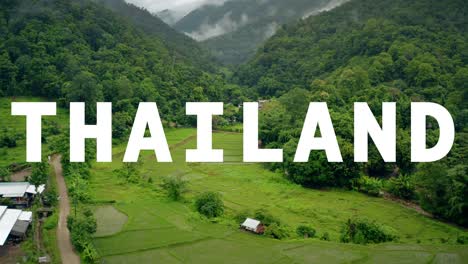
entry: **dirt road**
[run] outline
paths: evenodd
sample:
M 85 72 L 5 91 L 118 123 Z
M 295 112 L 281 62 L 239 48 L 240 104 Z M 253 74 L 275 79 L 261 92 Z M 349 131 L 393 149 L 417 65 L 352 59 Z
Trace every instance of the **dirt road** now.
M 54 156 L 51 162 L 54 168 L 56 177 L 58 192 L 60 197 L 59 204 L 59 219 L 57 231 L 57 242 L 59 247 L 61 258 L 61 262 L 64 264 L 79 264 L 80 260 L 79 256 L 75 252 L 71 243 L 69 231 L 67 227 L 67 218 L 70 212 L 70 204 L 66 186 L 63 176 L 62 169 L 61 160 L 61 156 Z

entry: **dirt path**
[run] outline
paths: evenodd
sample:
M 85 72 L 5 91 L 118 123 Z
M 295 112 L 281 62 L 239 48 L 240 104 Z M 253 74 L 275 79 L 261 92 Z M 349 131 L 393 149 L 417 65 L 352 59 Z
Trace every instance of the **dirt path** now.
M 27 177 L 31 175 L 31 168 L 27 168 L 27 169 L 22 170 L 18 172 L 13 173 L 11 176 L 11 181 L 16 182 L 21 182 L 25 181 L 26 177 Z
M 391 195 L 389 193 L 385 192 L 384 193 L 383 198 L 400 204 L 407 208 L 411 209 L 419 213 L 420 214 L 430 218 L 434 218 L 432 214 L 422 209 L 421 206 L 413 202 L 404 200 Z
M 58 226 L 57 231 L 57 240 L 60 252 L 61 258 L 61 262 L 64 264 L 79 264 L 80 260 L 79 256 L 75 252 L 71 243 L 69 231 L 67 227 L 67 218 L 70 212 L 70 206 L 69 199 L 65 182 L 62 172 L 61 157 L 55 155 L 51 162 L 54 168 L 55 172 L 59 196 L 60 196 L 59 205 L 59 210 L 60 210 Z

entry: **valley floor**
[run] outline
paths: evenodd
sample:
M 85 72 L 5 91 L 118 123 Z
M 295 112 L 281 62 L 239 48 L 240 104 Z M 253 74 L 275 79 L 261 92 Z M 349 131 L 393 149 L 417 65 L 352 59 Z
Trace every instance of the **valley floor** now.
M 214 148 L 224 148 L 225 164 L 185 164 L 185 150 L 196 146 L 196 131 L 192 129 L 166 130 L 166 135 L 171 146 L 174 163 L 157 163 L 152 152 L 142 153 L 141 172 L 142 182 L 138 184 L 125 183 L 114 174 L 113 170 L 120 168 L 125 144 L 114 148 L 114 162 L 94 164 L 91 182 L 93 197 L 97 202 L 96 209 L 98 228 L 94 242 L 105 263 L 152 263 L 156 260 L 162 263 L 325 263 L 357 262 L 362 263 L 464 263 L 468 258 L 468 247 L 455 245 L 456 236 L 467 232 L 450 225 L 433 220 L 397 203 L 380 198 L 369 197 L 355 192 L 340 190 L 323 191 L 307 189 L 288 182 L 279 174 L 268 171 L 262 165 L 241 163 L 242 147 L 242 135 L 233 133 L 214 133 Z M 346 220 L 354 216 L 365 217 L 393 227 L 399 232 L 400 239 L 398 243 L 365 246 L 339 243 L 339 232 Z M 239 231 L 237 223 L 233 220 L 235 215 L 241 212 L 253 212 L 261 207 L 290 227 L 292 238 L 280 241 Z M 225 216 L 212 221 L 202 218 L 193 210 L 193 196 L 204 191 L 221 192 L 226 208 Z M 182 202 L 169 201 L 160 185 L 163 176 L 180 175 L 189 182 L 187 191 Z M 326 242 L 315 238 L 306 240 L 295 237 L 295 228 L 302 224 L 309 224 L 318 230 L 318 238 L 327 231 L 332 241 Z

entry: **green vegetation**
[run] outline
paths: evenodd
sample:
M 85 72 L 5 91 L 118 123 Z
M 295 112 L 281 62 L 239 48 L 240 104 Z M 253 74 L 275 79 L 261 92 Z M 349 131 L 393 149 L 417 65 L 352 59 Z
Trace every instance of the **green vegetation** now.
M 37 186 L 47 183 L 49 178 L 50 170 L 49 164 L 45 162 L 41 162 L 39 163 L 35 163 L 32 165 L 32 169 L 31 176 L 27 178 L 29 182 L 34 185 Z
M 186 188 L 186 181 L 182 179 L 183 178 L 179 175 L 174 175 L 176 176 L 169 176 L 164 178 L 163 181 L 163 187 L 167 192 L 168 197 L 173 200 L 176 201 L 180 200 L 182 197 L 183 192 L 185 192 Z M 200 211 L 203 206 L 201 203 L 200 205 Z M 202 202 L 201 200 L 200 203 Z
M 345 225 L 342 231 L 341 241 L 345 243 L 353 242 L 357 244 L 380 243 L 398 240 L 398 236 L 394 230 L 388 226 L 380 225 L 374 222 L 369 221 L 364 219 L 349 219 Z
M 408 1 L 398 0 L 352 0 L 333 10 L 301 21 L 295 24 L 283 26 L 276 35 L 272 37 L 249 63 L 240 67 L 233 78 L 243 85 L 254 87 L 259 98 L 272 98 L 262 107 L 260 130 L 260 141 L 267 147 L 285 147 L 286 162 L 282 164 L 271 164 L 272 170 L 281 170 L 292 181 L 307 187 L 319 188 L 328 187 L 353 187 L 371 195 L 378 195 L 385 184 L 379 180 L 403 175 L 414 176 L 415 198 L 427 210 L 437 216 L 461 225 L 467 225 L 468 207 L 466 193 L 468 182 L 463 174 L 466 170 L 467 142 L 468 135 L 466 129 L 468 63 L 467 6 L 464 0 L 435 1 L 429 0 Z M 437 163 L 418 165 L 410 161 L 410 103 L 422 101 L 441 104 L 452 113 L 456 129 L 456 141 L 450 155 Z M 369 162 L 363 164 L 353 163 L 353 102 L 367 102 L 375 115 L 381 120 L 382 102 L 397 102 L 397 163 L 385 163 L 371 140 L 369 148 Z M 309 102 L 327 102 L 345 163 L 328 163 L 324 152 L 316 151 L 311 153 L 309 162 L 297 164 L 292 162 Z M 428 124 L 427 146 L 433 146 L 439 137 L 437 124 L 431 120 Z M 393 189 L 395 195 L 407 198 L 412 194 Z
M 59 215 L 56 209 L 42 224 L 42 241 L 45 249 L 51 260 L 51 263 L 56 264 L 60 263 L 60 253 L 58 248 L 57 237 L 57 227 Z M 54 208 L 58 202 L 57 199 L 58 199 L 57 190 L 56 191 L 57 185 L 55 175 L 55 170 L 51 167 L 49 167 L 49 178 L 47 186 L 45 193 L 43 193 L 42 198 L 44 206 L 50 206 Z
M 384 182 L 383 181 L 379 179 L 366 176 L 361 176 L 360 178 L 356 179 L 352 182 L 353 188 L 353 189 L 367 194 L 373 196 L 381 196 L 382 194 L 382 190 L 384 186 Z
M 301 225 L 296 228 L 296 232 L 299 237 L 309 238 L 313 238 L 315 236 L 316 232 L 317 231 L 313 228 L 307 225 Z
M 386 187 L 389 193 L 395 196 L 406 200 L 410 200 L 414 198 L 415 194 L 415 187 L 412 179 L 410 176 L 402 175 L 400 177 L 396 177 L 392 178 L 387 182 L 387 186 Z
M 110 205 L 98 206 L 100 207 L 95 208 L 94 212 L 97 222 L 97 230 L 94 236 L 99 237 L 103 237 L 112 235 L 116 234 L 121 231 L 123 227 L 127 221 L 128 217 L 124 214 L 119 211 L 114 207 Z
M 457 239 L 466 232 L 461 229 L 428 218 L 413 210 L 382 198 L 371 197 L 355 192 L 337 189 L 325 190 L 308 189 L 291 183 L 280 174 L 271 172 L 259 164 L 242 164 L 242 134 L 214 133 L 214 148 L 225 148 L 225 164 L 185 164 L 185 149 L 196 147 L 195 129 L 167 129 L 166 133 L 171 149 L 174 163 L 156 163 L 153 151 L 143 152 L 140 161 L 140 182 L 135 184 L 129 184 L 122 178 L 117 177 L 111 172 L 122 167 L 121 159 L 125 149 L 125 144 L 114 146 L 115 162 L 94 164 L 91 173 L 89 188 L 93 201 L 114 201 L 113 206 L 128 217 L 127 221 L 118 233 L 93 238 L 98 254 L 106 261 L 114 263 L 149 262 L 156 258 L 168 263 L 176 263 L 181 260 L 202 261 L 206 263 L 231 262 L 248 262 L 269 263 L 275 260 L 286 263 L 318 261 L 339 262 L 356 260 L 385 262 L 408 261 L 424 263 L 432 258 L 441 259 L 447 255 L 462 259 L 466 248 L 441 244 L 442 240 L 449 244 L 457 244 Z M 382 246 L 357 246 L 340 243 L 341 232 L 348 219 L 363 217 L 392 228 L 399 233 L 399 244 L 386 244 Z M 221 193 L 225 209 L 223 216 L 209 220 L 197 213 L 192 203 L 197 197 L 207 191 Z M 279 240 L 238 231 L 239 224 L 247 217 L 257 218 L 274 227 L 275 235 L 284 239 Z M 178 175 L 187 182 L 184 198 L 179 203 L 168 199 L 162 184 L 168 175 Z M 305 240 L 295 232 L 297 228 L 304 225 L 316 228 L 316 237 Z M 97 222 L 106 225 L 103 221 L 112 225 L 115 221 L 105 216 L 101 221 L 98 217 Z M 249 247 L 258 249 L 255 254 L 247 253 Z M 148 184 L 147 178 L 151 178 L 155 181 Z M 97 235 L 101 229 L 98 224 Z
M 185 102 L 198 101 L 225 101 L 235 105 L 242 100 L 240 88 L 234 85 L 226 85 L 223 74 L 214 74 L 203 70 L 198 65 L 205 64 L 201 61 L 195 61 L 187 57 L 197 53 L 189 47 L 196 45 L 183 46 L 188 42 L 180 33 L 174 32 L 146 34 L 127 19 L 92 1 L 86 0 L 73 1 L 59 0 L 50 1 L 42 0 L 32 2 L 23 0 L 3 1 L 0 5 L 0 35 L 2 39 L 0 43 L 0 73 L 0 96 L 21 96 L 28 95 L 52 98 L 65 108 L 70 101 L 86 102 L 86 112 L 88 121 L 93 121 L 95 117 L 95 103 L 99 101 L 114 102 L 114 114 L 118 117 L 115 126 L 123 132 L 117 136 L 125 133 L 140 101 L 156 101 L 160 110 L 165 113 L 164 120 L 169 124 L 189 124 L 191 119 L 185 116 L 184 108 Z M 158 28 L 156 22 L 161 20 L 154 18 L 151 22 L 150 28 Z M 7 142 L 14 141 L 9 132 Z M 123 5 L 131 12 L 131 6 Z
M 419 203 L 422 208 L 435 216 L 463 226 L 468 226 L 466 142 L 468 63 L 466 5 L 462 0 L 437 1 L 369 0 L 353 0 L 334 10 L 285 26 L 261 48 L 255 58 L 232 74 L 225 69 L 217 70 L 203 50 L 184 36 L 169 29 L 145 11 L 119 1 L 9 0 L 0 2 L 0 118 L 6 128 L 0 130 L 0 180 L 8 180 L 9 173 L 31 165 L 25 163 L 25 118 L 10 116 L 10 104 L 14 101 L 57 101 L 60 107 L 58 117 L 45 117 L 43 123 L 43 153 L 60 153 L 73 210 L 68 220 L 72 241 L 85 264 L 100 261 L 112 263 L 188 262 L 203 263 L 341 263 L 345 262 L 392 263 L 464 262 L 467 258 L 467 230 L 425 216 L 413 209 L 379 196 L 387 191 L 394 196 Z M 416 164 L 410 162 L 410 101 L 431 101 L 445 106 L 453 115 L 457 134 L 456 142 L 449 156 L 438 163 Z M 72 101 L 86 102 L 88 123 L 95 121 L 95 102 L 106 101 L 113 102 L 114 163 L 94 163 L 95 143 L 87 141 L 86 164 L 69 163 L 66 105 Z M 369 163 L 361 164 L 353 162 L 352 102 L 367 101 L 380 121 L 382 102 L 394 101 L 398 103 L 397 162 L 393 164 L 383 162 L 375 146 L 370 146 Z M 127 139 L 136 109 L 140 101 L 156 101 L 162 115 L 174 163 L 156 163 L 153 151 L 143 151 L 138 164 L 122 164 Z M 328 163 L 323 152 L 313 152 L 308 163 L 292 162 L 308 104 L 313 101 L 328 102 L 344 163 Z M 195 129 L 173 127 L 194 126 L 196 119 L 185 115 L 184 103 L 192 101 L 226 101 L 225 116 L 214 118 L 214 128 L 226 131 L 213 133 L 214 148 L 224 149 L 225 164 L 185 163 L 185 149 L 196 148 Z M 242 120 L 240 103 L 258 98 L 267 99 L 260 114 L 260 137 L 263 147 L 283 147 L 286 161 L 280 164 L 242 164 L 242 127 L 237 123 Z M 44 223 L 44 244 L 54 261 L 58 260 L 55 238 L 57 212 Z M 239 231 L 239 225 L 248 216 L 262 221 L 266 228 L 264 236 Z M 31 180 L 37 184 L 45 181 L 45 165 L 36 164 Z M 438 126 L 431 120 L 428 124 L 428 145 L 434 144 L 438 137 Z M 51 188 L 43 197 L 44 203 L 54 205 L 57 193 Z M 33 247 L 30 240 L 23 247 Z
M 221 216 L 224 212 L 224 206 L 223 202 L 219 193 L 209 192 L 205 192 L 196 197 L 195 201 L 195 205 L 196 209 L 200 214 L 204 215 L 209 218 L 212 218 Z
M 213 59 L 209 56 L 209 52 L 199 45 L 192 39 L 184 34 L 180 34 L 174 29 L 167 25 L 156 16 L 152 14 L 147 10 L 126 2 L 123 0 L 95 0 L 96 2 L 101 3 L 116 13 L 127 19 L 134 24 L 137 28 L 141 29 L 144 33 L 149 34 L 161 39 L 167 48 L 174 60 L 193 64 L 197 67 L 200 67 L 209 71 L 214 71 Z
M 219 5 L 205 5 L 193 11 L 176 23 L 174 27 L 179 30 L 188 34 L 198 40 L 202 41 L 202 44 L 207 47 L 220 62 L 227 65 L 236 65 L 245 62 L 253 56 L 262 43 L 272 36 L 279 27 L 283 24 L 295 22 L 305 16 L 318 13 L 318 11 L 325 7 L 331 2 L 335 5 L 344 1 L 314 0 L 291 0 L 287 1 L 279 0 L 253 1 L 247 0 L 231 0 Z
M 91 241 L 91 236 L 96 232 L 97 224 L 92 212 L 86 209 L 81 216 L 69 216 L 67 220 L 67 225 L 70 231 L 72 244 L 75 248 L 81 255 L 85 263 L 93 263 L 97 260 L 98 256 L 94 246 Z
M 11 148 L 7 147 L 0 147 L 0 172 L 4 169 L 9 169 L 11 173 L 29 166 L 26 162 L 26 139 L 25 141 L 26 131 L 25 132 L 26 122 L 25 117 L 11 115 L 11 102 L 43 102 L 48 100 L 44 98 L 30 97 L 18 97 L 12 98 L 4 97 L 0 97 L 0 118 L 2 121 L 2 129 L 0 129 L 0 139 L 4 133 L 11 133 L 16 135 L 16 146 Z M 43 116 L 43 152 L 46 156 L 48 146 L 53 137 L 59 133 L 55 130 L 64 131 L 68 126 L 68 117 L 67 110 L 58 107 L 57 112 L 57 116 Z

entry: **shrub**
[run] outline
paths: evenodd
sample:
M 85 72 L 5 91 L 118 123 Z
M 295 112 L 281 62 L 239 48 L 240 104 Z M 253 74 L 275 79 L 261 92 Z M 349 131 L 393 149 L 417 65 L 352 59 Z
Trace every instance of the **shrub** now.
M 364 244 L 373 243 L 379 243 L 393 241 L 397 240 L 398 238 L 395 231 L 390 227 L 372 222 L 365 219 L 349 219 L 342 230 L 341 238 L 341 242 L 348 243 Z
M 84 247 L 82 253 L 83 258 L 85 263 L 97 263 L 98 257 L 99 259 L 98 253 L 95 247 L 91 241 L 87 241 L 84 245 Z
M 71 236 L 71 240 L 73 244 L 78 252 L 83 252 L 88 247 L 91 240 L 91 236 L 96 232 L 97 226 L 96 220 L 93 215 L 91 211 L 85 211 L 85 213 L 76 217 L 70 215 L 67 219 L 67 225 L 70 231 Z
M 2 147 L 13 148 L 17 146 L 17 137 L 14 135 L 10 133 L 4 133 L 0 138 L 0 147 Z
M 464 244 L 468 244 L 468 235 L 458 235 L 456 242 L 459 244 L 466 245 Z
M 259 220 L 260 221 L 266 226 L 268 226 L 274 224 L 281 225 L 281 224 L 280 220 L 274 217 L 269 213 L 263 209 L 260 209 L 255 212 L 255 219 Z
M 313 228 L 309 226 L 305 225 L 301 225 L 296 228 L 296 232 L 298 235 L 298 236 L 306 238 L 312 238 L 315 236 L 316 232 L 317 231 Z
M 131 183 L 139 183 L 141 179 L 140 174 L 140 172 L 138 168 L 138 164 L 132 163 L 124 163 L 121 168 L 117 169 L 113 171 L 117 176 L 125 180 L 126 182 Z
M 43 224 L 44 229 L 49 230 L 53 229 L 57 226 L 58 220 L 58 215 L 57 213 L 53 213 L 52 215 L 47 218 L 44 222 L 44 226 Z
M 183 180 L 182 177 L 178 176 L 170 176 L 164 178 L 163 181 L 162 187 L 166 190 L 167 194 L 168 197 L 173 200 L 176 201 L 180 200 L 181 197 L 186 188 L 186 181 Z
M 0 205 L 1 205 L 9 207 L 13 205 L 12 200 L 10 198 L 6 198 L 0 197 Z
M 410 200 L 414 198 L 415 190 L 414 184 L 413 183 L 411 177 L 405 175 L 401 175 L 403 176 L 391 178 L 387 183 L 387 191 L 393 195 L 400 198 L 408 200 Z
M 283 239 L 289 237 L 289 234 L 287 230 L 284 226 L 281 226 L 276 223 L 272 223 L 272 224 L 266 227 L 264 235 L 275 239 Z
M 197 211 L 202 214 L 209 218 L 217 217 L 222 215 L 224 212 L 224 205 L 220 194 L 213 192 L 205 192 L 198 196 L 195 201 L 195 206 Z
M 328 232 L 325 232 L 321 237 L 320 239 L 324 241 L 330 241 L 330 237 Z
M 0 181 L 10 181 L 10 171 L 6 168 L 0 168 Z
M 383 188 L 383 181 L 379 179 L 367 176 L 361 176 L 360 178 L 353 180 L 352 185 L 354 190 L 356 190 L 360 192 L 365 193 L 372 196 L 380 196 L 382 188 Z
M 241 224 L 244 220 L 245 222 L 245 219 L 249 217 L 250 213 L 249 211 L 245 210 L 243 211 L 239 212 L 234 216 L 235 222 Z
M 44 193 L 42 198 L 43 200 L 44 205 L 50 206 L 54 206 L 56 205 L 58 201 L 57 200 L 58 195 L 55 188 L 48 187 L 46 191 Z

